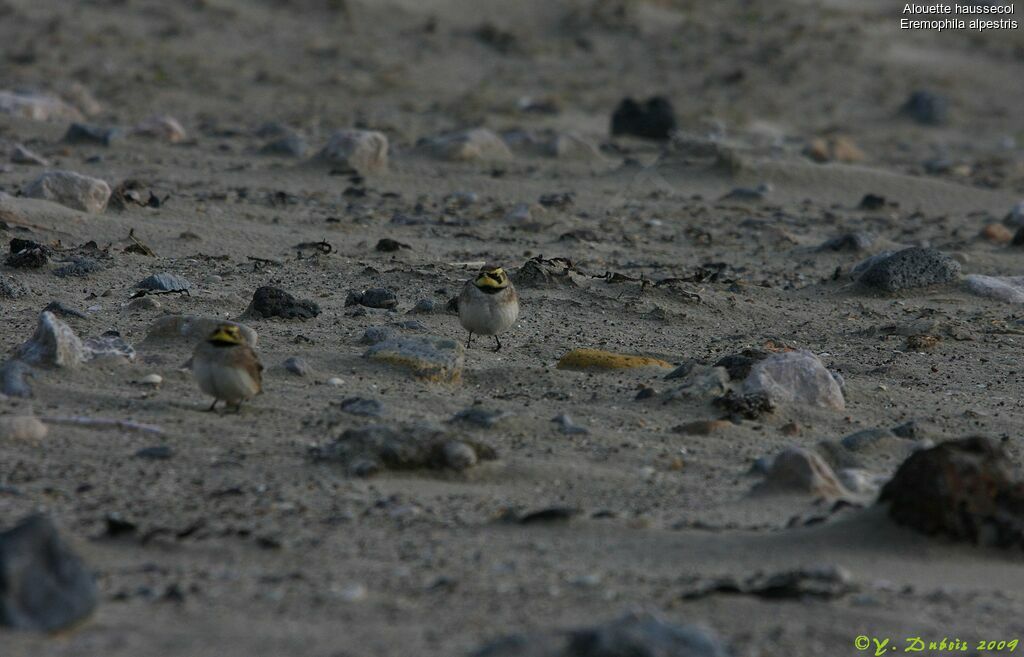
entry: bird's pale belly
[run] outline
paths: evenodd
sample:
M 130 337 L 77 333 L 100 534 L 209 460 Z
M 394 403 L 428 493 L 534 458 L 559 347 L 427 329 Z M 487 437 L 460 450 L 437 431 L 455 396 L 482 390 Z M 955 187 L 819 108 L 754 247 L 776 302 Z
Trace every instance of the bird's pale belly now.
M 495 335 L 507 331 L 515 322 L 519 313 L 518 303 L 514 303 L 498 305 L 471 303 L 464 306 L 460 303 L 460 319 L 464 327 L 473 333 L 483 335 Z

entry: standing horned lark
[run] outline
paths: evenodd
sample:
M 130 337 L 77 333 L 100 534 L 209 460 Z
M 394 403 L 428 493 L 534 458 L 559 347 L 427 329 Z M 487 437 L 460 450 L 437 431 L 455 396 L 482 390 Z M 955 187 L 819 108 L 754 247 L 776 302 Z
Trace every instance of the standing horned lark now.
M 519 311 L 519 297 L 503 268 L 487 265 L 480 272 L 475 279 L 467 281 L 458 299 L 458 308 L 461 325 L 470 332 L 466 347 L 470 347 L 473 333 L 495 336 L 496 346 L 495 351 L 500 350 L 501 344 L 498 335 L 511 327 L 516 321 Z
M 223 400 L 229 406 L 234 406 L 237 411 L 243 402 L 261 392 L 262 367 L 256 354 L 245 341 L 238 326 L 227 324 L 220 324 L 207 339 L 196 346 L 193 356 L 192 370 L 199 387 L 203 392 L 214 397 L 214 401 L 209 410 L 214 410 L 218 401 Z

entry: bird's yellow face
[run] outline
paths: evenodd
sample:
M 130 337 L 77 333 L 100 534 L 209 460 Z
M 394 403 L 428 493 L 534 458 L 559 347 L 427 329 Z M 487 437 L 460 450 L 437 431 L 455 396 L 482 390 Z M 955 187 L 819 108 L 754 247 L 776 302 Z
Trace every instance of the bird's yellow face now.
M 220 324 L 210 335 L 207 340 L 211 344 L 224 346 L 231 345 L 241 345 L 245 344 L 245 340 L 238 326 L 229 324 Z
M 479 289 L 485 292 L 493 292 L 502 290 L 509 286 L 509 280 L 507 275 L 501 267 L 483 269 L 474 281 L 474 285 Z

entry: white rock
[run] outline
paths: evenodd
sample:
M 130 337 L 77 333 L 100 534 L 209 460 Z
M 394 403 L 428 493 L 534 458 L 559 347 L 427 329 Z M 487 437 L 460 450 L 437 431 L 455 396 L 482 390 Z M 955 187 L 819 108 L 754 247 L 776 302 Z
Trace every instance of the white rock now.
M 1024 304 L 1024 276 L 996 277 L 981 275 L 967 275 L 964 280 L 967 288 L 971 293 L 980 296 L 1010 303 Z
M 30 364 L 75 368 L 86 360 L 86 351 L 81 341 L 71 328 L 48 311 L 44 311 L 40 315 L 35 332 L 31 338 L 16 349 L 15 357 Z
M 83 119 L 81 112 L 58 97 L 46 94 L 13 92 L 0 90 L 0 114 L 40 121 L 78 121 Z
M 158 139 L 171 143 L 178 143 L 184 141 L 187 137 L 186 131 L 176 119 L 168 115 L 154 115 L 143 120 L 134 127 L 133 133 L 137 135 Z
M 0 418 L 0 440 L 11 441 L 26 441 L 33 442 L 45 438 L 48 432 L 48 427 L 34 416 L 5 416 Z
M 45 159 L 22 145 L 16 145 L 11 155 L 11 162 L 18 164 L 45 166 L 48 164 Z
M 381 173 L 386 171 L 388 166 L 388 154 L 389 146 L 387 137 L 382 132 L 359 130 L 341 130 L 333 134 L 327 144 L 322 150 L 318 157 L 323 160 L 352 168 L 361 173 Z
M 368 592 L 367 587 L 360 583 L 345 585 L 344 587 L 337 591 L 337 594 L 340 599 L 347 602 L 358 602 L 366 599 Z
M 156 387 L 162 384 L 163 378 L 159 375 L 154 373 L 145 376 L 139 380 L 139 384 L 142 385 Z
M 845 402 L 840 385 L 815 355 L 808 350 L 801 350 L 775 354 L 755 364 L 742 386 L 744 394 L 764 394 L 772 401 L 779 404 L 795 403 L 841 410 L 845 408 Z
M 756 485 L 752 492 L 757 493 L 805 493 L 828 498 L 845 497 L 848 492 L 840 482 L 832 469 L 818 454 L 801 447 L 793 447 L 782 452 L 774 458 L 763 481 Z
M 99 213 L 105 209 L 111 193 L 109 185 L 104 181 L 68 171 L 54 171 L 45 173 L 29 184 L 23 192 L 26 197 L 48 200 L 78 210 L 94 213 Z
M 422 143 L 431 154 L 441 159 L 456 161 L 489 160 L 503 160 L 512 158 L 512 154 L 504 140 L 491 130 L 484 128 L 477 128 L 468 130 L 449 133 L 424 140 Z
M 100 114 L 103 110 L 102 106 L 91 92 L 85 86 L 78 82 L 73 82 L 63 85 L 60 89 L 60 95 L 87 116 L 94 116 Z
M 554 157 L 566 159 L 591 160 L 603 160 L 603 156 L 595 145 L 576 134 L 568 133 L 556 135 L 547 145 L 547 155 Z
M 344 385 L 344 381 L 340 378 L 336 377 L 332 377 L 327 379 L 326 384 L 337 387 Z

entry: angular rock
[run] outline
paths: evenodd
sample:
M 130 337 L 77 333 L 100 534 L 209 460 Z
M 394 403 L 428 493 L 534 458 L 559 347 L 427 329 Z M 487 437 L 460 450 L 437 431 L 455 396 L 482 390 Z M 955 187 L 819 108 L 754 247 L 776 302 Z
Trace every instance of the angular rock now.
M 463 470 L 482 460 L 492 460 L 498 457 L 493 448 L 477 442 L 451 435 L 442 430 L 424 425 L 397 428 L 385 425 L 371 425 L 355 429 L 347 429 L 337 440 L 322 446 L 312 448 L 309 453 L 314 460 L 341 463 L 352 475 L 367 476 L 383 470 L 446 469 Z
M 89 616 L 97 605 L 97 590 L 92 576 L 82 561 L 61 539 L 54 525 L 43 516 L 32 516 L 21 521 L 18 525 L 0 534 L 0 624 L 14 629 L 51 632 L 74 625 Z
M 112 193 L 109 185 L 104 181 L 68 171 L 53 171 L 45 173 L 30 183 L 24 190 L 24 196 L 52 201 L 73 209 L 94 213 L 103 212 Z
M 15 349 L 14 357 L 28 364 L 36 365 L 75 368 L 88 359 L 86 348 L 71 328 L 49 311 L 45 311 L 40 314 L 35 332 L 31 338 Z
M 264 318 L 278 317 L 286 319 L 307 319 L 314 318 L 320 314 L 320 308 L 316 303 L 309 300 L 300 300 L 282 289 L 268 286 L 264 286 L 256 289 L 252 301 L 244 314 L 251 317 Z
M 408 311 L 409 313 L 420 314 L 431 314 L 436 312 L 439 310 L 438 305 L 433 299 L 425 298 L 417 301 L 413 308 Z
M 845 409 L 845 400 L 839 383 L 812 352 L 805 350 L 776 353 L 755 364 L 741 386 L 744 395 L 762 395 L 774 404 L 802 404 L 839 410 Z
M 891 480 L 884 486 L 879 497 L 879 504 L 888 504 L 888 515 L 896 522 L 930 535 L 939 534 L 980 545 L 1019 548 L 1024 547 L 1024 477 L 997 441 L 984 437 L 971 437 L 943 443 L 935 447 L 915 452 L 902 463 Z
M 36 442 L 45 438 L 48 432 L 47 426 L 36 417 L 29 415 L 19 416 L 0 416 L 0 441 L 23 442 Z
M 671 363 L 655 358 L 641 356 L 620 354 L 603 350 L 583 348 L 585 349 L 574 349 L 562 357 L 557 364 L 557 369 L 582 370 L 613 370 L 647 368 L 651 367 L 658 368 L 672 369 Z
M 457 383 L 461 380 L 464 363 L 464 349 L 460 342 L 437 336 L 400 336 L 395 336 L 371 346 L 364 354 L 365 358 L 393 365 L 409 371 L 417 378 L 434 382 Z
M 163 272 L 161 273 L 153 274 L 138 282 L 135 287 L 139 289 L 153 291 L 166 291 L 171 292 L 186 291 L 192 289 L 192 283 L 185 278 L 176 274 Z
M 117 128 L 111 127 L 106 127 L 82 123 L 72 123 L 69 127 L 63 138 L 65 142 L 73 144 L 93 144 L 109 146 L 124 136 L 123 131 Z
M 452 161 L 490 161 L 512 159 L 512 153 L 502 138 L 491 130 L 484 128 L 476 128 L 467 130 L 454 132 L 422 140 L 419 145 L 436 158 Z
M 968 291 L 978 296 L 1016 304 L 1024 304 L 1024 276 L 1013 276 L 997 277 L 973 274 L 965 277 L 964 282 Z
M 621 618 L 591 627 L 574 630 L 512 635 L 489 642 L 471 653 L 471 657 L 728 657 L 729 652 L 716 636 L 708 630 L 692 625 L 674 625 L 650 613 L 633 613 Z
M 81 112 L 58 97 L 44 94 L 6 91 L 0 90 L 0 115 L 6 115 L 38 121 L 74 121 L 83 119 Z
M 146 341 L 173 340 L 183 340 L 193 344 L 209 337 L 219 324 L 225 323 L 238 326 L 243 337 L 249 346 L 257 347 L 258 335 L 256 331 L 245 325 L 214 317 L 205 317 L 189 315 L 168 315 L 159 318 L 152 323 L 147 332 Z
M 655 140 L 666 140 L 670 138 L 677 125 L 674 110 L 669 100 L 663 97 L 655 96 L 641 104 L 631 98 L 626 98 L 622 100 L 612 115 L 611 124 L 611 132 L 612 136 L 626 135 Z
M 801 447 L 794 447 L 784 451 L 775 457 L 763 481 L 757 484 L 751 491 L 756 494 L 797 493 L 808 494 L 829 499 L 845 497 L 847 492 L 829 465 L 817 454 Z
M 48 162 L 42 157 L 20 144 L 15 146 L 11 154 L 11 162 L 17 164 L 43 166 L 47 166 Z
M 959 278 L 961 271 L 960 262 L 933 248 L 911 247 L 879 259 L 866 266 L 858 279 L 861 284 L 888 292 L 894 292 L 947 283 Z
M 168 115 L 155 115 L 146 118 L 135 126 L 131 132 L 135 135 L 156 139 L 172 143 L 178 143 L 184 141 L 187 137 L 186 131 L 176 119 Z
M 388 154 L 389 146 L 387 137 L 382 132 L 359 130 L 342 130 L 333 134 L 318 156 L 322 160 L 358 171 L 359 173 L 370 174 L 386 172 L 388 165 Z

